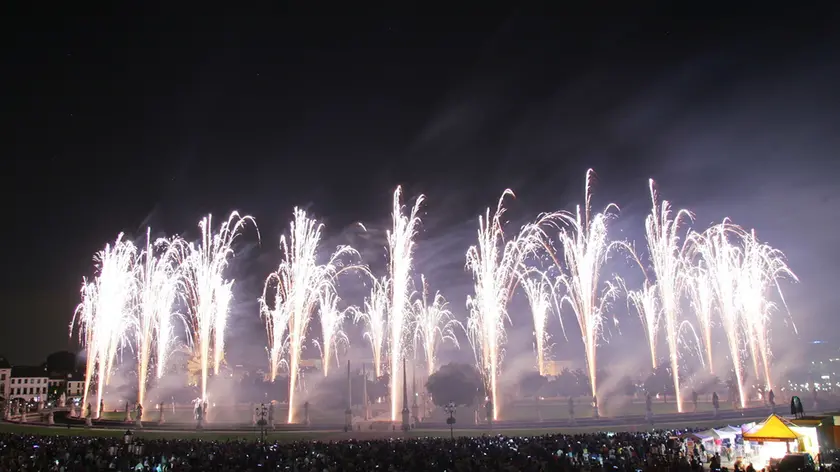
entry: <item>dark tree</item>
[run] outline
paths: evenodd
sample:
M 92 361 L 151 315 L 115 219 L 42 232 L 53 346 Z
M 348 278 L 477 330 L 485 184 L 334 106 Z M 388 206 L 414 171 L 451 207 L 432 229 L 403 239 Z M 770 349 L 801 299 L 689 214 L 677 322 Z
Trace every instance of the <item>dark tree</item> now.
M 664 396 L 673 395 L 673 378 L 672 380 L 670 365 L 666 364 L 662 364 L 644 381 L 644 390 L 654 396 L 658 394 Z
M 537 371 L 526 372 L 520 379 L 519 384 L 521 396 L 530 397 L 537 396 L 548 383 L 548 378 L 539 374 Z
M 368 394 L 371 401 L 375 401 L 376 399 L 388 397 L 389 393 L 389 388 L 390 376 L 387 374 L 385 374 L 368 383 Z
M 589 377 L 583 369 L 576 369 L 572 374 L 574 378 L 574 382 L 573 387 L 570 393 L 573 396 L 588 396 L 591 394 L 590 381 Z
M 440 369 L 429 377 L 426 387 L 431 395 L 435 405 L 444 406 L 451 402 L 457 405 L 468 406 L 472 405 L 479 396 L 483 389 L 483 382 L 480 374 L 474 366 L 468 364 L 450 363 L 440 367 Z
M 47 371 L 51 373 L 66 374 L 74 372 L 77 370 L 77 357 L 75 353 L 64 351 L 60 351 L 48 355 L 46 359 L 46 365 Z
M 637 391 L 637 387 L 635 383 L 629 376 L 624 376 L 620 383 L 620 387 L 623 394 L 629 397 L 631 397 L 635 395 Z

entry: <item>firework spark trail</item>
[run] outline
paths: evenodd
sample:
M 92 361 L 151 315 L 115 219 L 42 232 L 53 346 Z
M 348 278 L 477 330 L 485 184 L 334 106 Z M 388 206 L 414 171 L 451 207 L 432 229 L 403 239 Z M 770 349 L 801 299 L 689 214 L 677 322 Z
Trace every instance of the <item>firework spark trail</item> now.
M 665 199 L 658 205 L 654 181 L 650 178 L 649 183 L 652 205 L 652 210 L 645 222 L 646 236 L 651 264 L 656 277 L 656 285 L 660 303 L 669 353 L 678 412 L 682 412 L 682 399 L 678 366 L 679 356 L 678 352 L 680 303 L 687 276 L 684 245 L 679 238 L 680 224 L 686 220 L 690 221 L 694 217 L 686 210 L 679 210 L 672 216 L 670 203 Z
M 732 243 L 732 239 L 740 238 L 742 232 L 739 228 L 726 221 L 710 227 L 703 233 L 690 233 L 689 238 L 692 249 L 700 259 L 698 262 L 710 280 L 721 320 L 727 339 L 737 383 L 741 408 L 746 407 L 746 398 L 744 394 L 743 373 L 741 364 L 742 326 L 741 312 L 736 290 L 741 264 L 742 252 L 738 246 Z
M 383 352 L 385 349 L 385 340 L 387 329 L 387 310 L 388 302 L 387 293 L 385 288 L 386 280 L 380 281 L 374 279 L 371 289 L 370 296 L 365 299 L 363 310 L 353 306 L 351 309 L 354 313 L 354 323 L 363 322 L 367 329 L 363 335 L 371 345 L 373 359 L 374 373 L 377 379 L 382 376 Z
M 326 292 L 336 293 L 336 279 L 341 271 L 341 259 L 346 256 L 358 256 L 357 252 L 349 246 L 340 246 L 326 264 L 318 264 L 317 257 L 323 226 L 314 219 L 307 216 L 304 210 L 295 207 L 293 220 L 290 225 L 288 241 L 285 235 L 280 239 L 280 247 L 284 255 L 277 270 L 266 278 L 264 293 L 268 292 L 269 287 L 278 285 L 275 293 L 279 295 L 267 309 L 274 310 L 282 309 L 288 312 L 282 315 L 288 317 L 289 383 L 289 409 L 287 423 L 294 423 L 296 413 L 295 396 L 298 382 L 301 354 L 305 344 L 308 325 L 322 295 Z M 283 342 L 281 338 L 275 337 L 276 332 L 269 332 L 269 343 Z M 278 350 L 276 343 L 269 346 L 271 352 Z
M 440 292 L 435 293 L 430 303 L 428 297 L 428 287 L 425 277 L 421 275 L 422 297 L 414 301 L 414 311 L 415 315 L 414 344 L 420 343 L 426 359 L 427 375 L 432 376 L 436 363 L 436 355 L 438 347 L 441 342 L 448 341 L 452 342 L 456 347 L 460 348 L 455 332 L 456 327 L 464 328 L 453 316 L 447 307 L 448 303 Z M 419 351 L 415 346 L 415 352 Z
M 711 374 L 714 374 L 713 363 L 712 336 L 712 316 L 715 305 L 715 297 L 712 282 L 707 272 L 701 266 L 694 266 L 691 271 L 688 286 L 692 306 L 700 328 L 700 332 L 706 356 L 706 364 Z
M 138 403 L 144 404 L 150 363 L 154 344 L 158 379 L 162 375 L 173 339 L 171 322 L 173 306 L 177 295 L 179 276 L 174 246 L 166 239 L 151 240 L 151 229 L 147 229 L 146 245 L 139 258 L 137 266 L 138 280 L 138 306 L 136 312 L 137 319 L 134 325 L 136 329 L 135 338 L 138 345 L 137 353 L 138 371 Z M 156 255 L 156 248 L 160 254 Z
M 627 295 L 628 303 L 632 304 L 639 316 L 645 331 L 648 342 L 652 365 L 652 369 L 657 369 L 657 339 L 660 328 L 661 314 L 656 285 L 646 280 L 643 287 L 637 291 L 628 290 Z
M 771 353 L 769 342 L 769 322 L 776 305 L 766 297 L 768 289 L 775 288 L 784 303 L 784 298 L 778 282 L 783 276 L 797 280 L 795 275 L 786 264 L 784 254 L 780 251 L 757 240 L 754 231 L 743 234 L 743 264 L 738 281 L 738 296 L 741 303 L 745 331 L 750 339 L 749 343 L 757 378 L 760 378 L 759 360 L 762 364 L 766 390 L 772 389 L 772 380 L 769 360 Z
M 81 304 L 77 307 L 71 326 L 71 336 L 73 326 L 78 325 L 87 353 L 84 401 L 86 405 L 89 394 L 90 384 L 95 371 L 97 378 L 97 397 L 95 405 L 96 417 L 100 414 L 99 407 L 117 352 L 126 344 L 126 335 L 132 328 L 135 295 L 137 286 L 135 270 L 136 248 L 131 242 L 124 240 L 120 233 L 113 245 L 109 244 L 95 256 L 98 272 L 93 282 L 83 281 Z
M 185 272 L 184 281 L 185 293 L 192 326 L 190 335 L 194 353 L 196 349 L 201 365 L 201 391 L 202 399 L 207 399 L 207 383 L 212 353 L 213 368 L 216 373 L 223 356 L 225 323 L 231 297 L 232 280 L 228 282 L 224 277 L 224 273 L 233 254 L 232 244 L 248 222 L 255 223 L 252 217 L 233 212 L 220 226 L 218 232 L 213 232 L 211 214 L 200 221 L 201 239 L 198 244 L 191 243 L 186 247 L 182 256 L 182 266 Z
M 290 312 L 289 307 L 283 300 L 288 300 L 288 295 L 282 292 L 286 287 L 279 283 L 273 284 L 266 283 L 263 290 L 263 294 L 259 301 L 261 315 L 264 319 L 268 338 L 268 351 L 270 367 L 270 380 L 275 381 L 280 367 L 284 364 L 289 342 L 288 333 Z
M 514 239 L 505 242 L 502 219 L 505 212 L 503 204 L 506 196 L 513 196 L 513 192 L 508 189 L 501 195 L 495 213 L 491 216 L 489 207 L 484 216 L 479 218 L 478 244 L 470 247 L 466 254 L 466 267 L 473 274 L 475 295 L 468 296 L 466 305 L 469 312 L 467 326 L 468 337 L 485 384 L 485 389 L 491 398 L 494 408 L 494 420 L 500 417 L 501 406 L 499 402 L 498 380 L 506 337 L 505 322 L 509 321 L 507 306 L 520 277 L 524 259 L 543 245 L 540 222 L 530 224 L 523 227 Z
M 86 363 L 82 404 L 83 415 L 84 417 L 84 409 L 87 408 L 90 386 L 95 369 L 97 356 L 94 344 L 95 325 L 95 321 L 94 317 L 95 313 L 96 285 L 84 279 L 81 290 L 81 302 L 76 308 L 70 328 L 70 332 L 71 338 L 73 333 L 73 327 L 78 325 L 79 331 L 80 343 L 86 351 Z
M 334 354 L 337 365 L 339 365 L 338 348 L 342 343 L 350 342 L 342 328 L 348 312 L 338 308 L 339 297 L 332 291 L 326 291 L 321 293 L 319 303 L 319 318 L 322 332 L 321 341 L 315 343 L 321 352 L 323 371 L 324 377 L 328 376 L 330 362 Z
M 563 265 L 552 251 L 552 258 L 561 272 L 557 283 L 567 291 L 561 300 L 561 304 L 568 304 L 574 313 L 579 326 L 584 346 L 592 396 L 596 396 L 597 346 L 603 325 L 603 313 L 607 306 L 618 294 L 618 284 L 609 281 L 601 282 L 601 270 L 616 242 L 611 242 L 608 238 L 608 222 L 613 216 L 612 210 L 618 207 L 613 204 L 608 204 L 602 213 L 591 214 L 591 187 L 595 172 L 590 168 L 586 174 L 584 207 L 578 206 L 574 214 L 562 211 L 554 215 L 563 225 L 558 236 L 558 242 L 563 252 Z
M 224 338 L 231 301 L 233 300 L 233 288 L 234 280 L 220 283 L 217 288 L 216 297 L 215 318 L 213 322 L 213 371 L 214 375 L 218 375 L 220 366 L 224 358 L 225 337 Z
M 417 215 L 425 196 L 420 195 L 408 215 L 403 214 L 402 191 L 401 187 L 397 187 L 393 195 L 392 208 L 392 229 L 387 233 L 389 262 L 389 275 L 388 286 L 390 297 L 388 328 L 389 334 L 388 342 L 390 370 L 390 378 L 391 420 L 396 422 L 399 411 L 398 402 L 401 397 L 401 371 L 410 321 L 412 285 L 411 275 L 414 241 L 421 220 Z
M 547 375 L 545 363 L 549 354 L 549 335 L 547 331 L 548 318 L 552 307 L 552 296 L 554 288 L 545 274 L 536 270 L 529 270 L 522 280 L 522 287 L 528 300 L 533 320 L 535 340 L 535 345 L 537 356 L 537 365 L 540 375 Z

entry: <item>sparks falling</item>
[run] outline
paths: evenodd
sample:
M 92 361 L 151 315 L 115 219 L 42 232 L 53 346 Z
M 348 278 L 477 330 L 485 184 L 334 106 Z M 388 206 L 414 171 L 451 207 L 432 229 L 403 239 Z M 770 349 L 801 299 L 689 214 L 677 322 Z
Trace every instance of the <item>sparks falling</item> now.
M 211 361 L 214 374 L 218 374 L 218 370 L 224 354 L 224 337 L 227 316 L 232 295 L 233 280 L 226 280 L 224 275 L 230 259 L 234 254 L 232 244 L 248 222 L 255 224 L 252 217 L 233 212 L 220 226 L 218 232 L 214 233 L 212 226 L 212 214 L 200 220 L 201 239 L 198 244 L 189 244 L 185 249 L 182 262 L 185 273 L 184 282 L 191 323 L 191 341 L 194 351 L 201 363 L 201 391 L 202 399 L 207 399 L 207 383 Z
M 151 230 L 147 229 L 146 245 L 140 256 L 137 266 L 138 286 L 138 305 L 136 310 L 135 339 L 137 344 L 138 402 L 144 404 L 146 390 L 153 350 L 155 355 L 156 371 L 157 379 L 162 376 L 174 340 L 172 323 L 173 307 L 178 293 L 179 275 L 177 260 L 178 241 L 173 242 L 165 239 L 151 240 Z
M 737 383 L 741 408 L 746 407 L 746 398 L 744 394 L 743 371 L 741 360 L 742 332 L 741 334 L 742 318 L 736 288 L 741 262 L 741 249 L 732 241 L 741 235 L 740 229 L 728 222 L 728 220 L 707 229 L 704 233 L 691 233 L 690 239 L 694 253 L 699 257 L 698 263 L 710 281 L 729 348 Z
M 401 397 L 401 377 L 402 361 L 405 355 L 410 321 L 412 288 L 411 275 L 414 247 L 414 239 L 421 220 L 417 215 L 424 198 L 423 194 L 418 197 L 409 214 L 405 216 L 401 198 L 402 192 L 401 187 L 397 187 L 393 195 L 392 208 L 392 229 L 387 233 L 389 262 L 389 276 L 388 285 L 390 300 L 388 325 L 389 333 L 388 343 L 390 370 L 390 378 L 391 420 L 396 422 L 399 412 L 398 402 Z
M 657 339 L 660 327 L 661 315 L 661 311 L 659 306 L 656 285 L 646 280 L 643 288 L 635 291 L 627 291 L 628 302 L 632 305 L 639 316 L 645 331 L 650 351 L 652 370 L 657 369 Z
M 113 244 L 109 244 L 95 255 L 97 274 L 92 282 L 83 281 L 81 292 L 82 300 L 75 313 L 71 326 L 71 336 L 75 324 L 79 329 L 79 334 L 87 353 L 83 406 L 88 404 L 90 385 L 95 374 L 97 381 L 97 389 L 95 406 L 96 418 L 102 413 L 99 408 L 117 353 L 127 343 L 127 335 L 132 329 L 137 282 L 135 271 L 136 247 L 120 234 Z
M 680 311 L 680 302 L 687 276 L 684 246 L 679 235 L 682 222 L 692 220 L 692 214 L 686 210 L 680 210 L 672 216 L 670 203 L 666 200 L 658 204 L 654 181 L 650 178 L 649 185 L 653 211 L 646 218 L 645 225 L 649 256 L 656 279 L 657 290 L 668 348 L 678 413 L 683 411 L 678 364 L 679 360 L 678 343 L 679 339 Z
M 788 267 L 783 253 L 759 241 L 753 232 L 743 234 L 743 263 L 739 275 L 737 288 L 743 316 L 744 328 L 747 337 L 757 379 L 764 375 L 764 387 L 768 390 L 772 389 L 772 379 L 770 365 L 771 351 L 769 343 L 769 325 L 771 316 L 776 304 L 767 298 L 769 290 L 775 289 L 784 304 L 784 298 L 778 280 L 787 277 L 797 281 L 795 274 Z
M 436 353 L 441 342 L 451 341 L 456 347 L 460 348 L 455 332 L 456 328 L 464 329 L 462 325 L 454 318 L 443 295 L 438 292 L 429 300 L 428 286 L 426 282 L 425 276 L 421 276 L 422 296 L 414 302 L 414 312 L 415 316 L 414 325 L 414 339 L 415 345 L 419 343 L 425 356 L 427 375 L 432 376 L 436 365 Z M 415 352 L 419 351 L 415 346 Z
M 334 356 L 337 365 L 340 365 L 338 354 L 338 347 L 349 342 L 343 328 L 347 313 L 346 309 L 341 311 L 338 307 L 339 297 L 332 291 L 323 291 L 320 296 L 318 313 L 321 327 L 321 341 L 316 344 L 321 353 L 323 374 L 328 377 L 330 362 Z
M 289 324 L 289 305 L 282 303 L 286 298 L 285 294 L 281 292 L 285 287 L 280 283 L 271 284 L 265 283 L 263 293 L 259 300 L 260 313 L 264 320 L 268 339 L 269 373 L 272 382 L 276 379 L 280 368 L 285 364 L 287 367 L 286 356 L 289 344 L 288 332 Z
M 264 293 L 276 293 L 273 301 L 266 300 L 262 302 L 271 313 L 284 313 L 267 324 L 270 343 L 283 342 L 284 337 L 276 337 L 277 322 L 287 317 L 288 321 L 289 381 L 289 408 L 287 423 L 294 423 L 297 411 L 295 396 L 298 384 L 301 355 L 306 341 L 307 328 L 322 296 L 336 296 L 336 279 L 341 270 L 342 258 L 346 256 L 358 256 L 357 252 L 348 246 L 340 246 L 326 264 L 318 264 L 317 257 L 322 235 L 323 225 L 308 216 L 304 210 L 295 207 L 293 220 L 290 225 L 288 238 L 284 235 L 280 241 L 280 248 L 283 254 L 282 259 L 277 270 L 266 278 Z M 271 353 L 283 351 L 272 343 L 269 348 Z
M 602 213 L 591 214 L 591 187 L 595 172 L 590 168 L 586 175 L 584 208 L 578 206 L 574 214 L 563 212 L 556 214 L 559 221 L 564 224 L 559 233 L 558 241 L 563 253 L 563 264 L 554 256 L 555 262 L 561 271 L 558 282 L 566 291 L 560 303 L 568 304 L 574 313 L 582 335 L 592 395 L 596 395 L 596 378 L 597 366 L 596 351 L 603 324 L 603 313 L 609 302 L 614 299 L 618 291 L 617 285 L 611 281 L 601 282 L 601 271 L 613 246 L 608 237 L 608 222 L 613 216 L 612 210 L 618 207 L 610 203 Z
M 363 337 L 369 342 L 372 352 L 374 371 L 376 378 L 382 377 L 383 362 L 383 358 L 385 347 L 385 338 L 387 331 L 387 319 L 386 315 L 388 303 L 387 293 L 385 289 L 385 285 L 386 281 L 379 281 L 374 279 L 369 296 L 365 299 L 363 308 L 352 308 L 354 315 L 354 323 L 362 323 L 366 328 Z
M 546 275 L 536 270 L 531 270 L 522 280 L 522 286 L 528 300 L 533 321 L 535 340 L 535 347 L 537 358 L 537 365 L 540 375 L 547 375 L 546 362 L 549 355 L 549 335 L 547 331 L 548 320 L 552 305 L 553 287 Z
M 714 373 L 712 342 L 712 331 L 713 323 L 712 319 L 715 302 L 713 283 L 706 270 L 701 266 L 694 266 L 691 271 L 688 283 L 688 289 L 692 307 L 696 317 L 706 357 L 706 365 L 710 373 Z
M 466 254 L 466 267 L 473 275 L 475 294 L 467 298 L 468 319 L 467 326 L 468 337 L 474 352 L 477 365 L 484 381 L 486 391 L 494 406 L 494 420 L 500 417 L 501 406 L 499 402 L 498 377 L 500 373 L 506 334 L 505 324 L 510 321 L 507 312 L 507 305 L 519 280 L 524 259 L 541 245 L 539 224 L 526 225 L 515 238 L 506 242 L 503 229 L 504 197 L 513 196 L 513 191 L 507 190 L 500 197 L 495 213 L 491 215 L 489 207 L 484 216 L 479 218 L 478 244 L 470 247 Z

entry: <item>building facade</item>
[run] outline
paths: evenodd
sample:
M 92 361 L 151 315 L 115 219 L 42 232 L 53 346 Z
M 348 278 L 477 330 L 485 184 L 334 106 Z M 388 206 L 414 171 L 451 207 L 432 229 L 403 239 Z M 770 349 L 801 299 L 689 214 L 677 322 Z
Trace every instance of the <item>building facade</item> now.
M 46 401 L 49 387 L 49 379 L 45 367 L 14 366 L 11 370 L 10 392 L 9 399 L 21 399 L 25 401 Z
M 12 369 L 10 363 L 4 358 L 0 356 L 0 396 L 4 400 L 8 400 L 10 395 L 11 384 L 11 371 Z

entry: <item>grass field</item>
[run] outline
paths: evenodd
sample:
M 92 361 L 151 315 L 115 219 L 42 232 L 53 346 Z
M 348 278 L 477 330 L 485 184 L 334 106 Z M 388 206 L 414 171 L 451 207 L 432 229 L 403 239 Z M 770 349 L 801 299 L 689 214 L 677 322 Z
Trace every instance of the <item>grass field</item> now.
M 419 429 L 408 433 L 385 431 L 373 432 L 311 431 L 269 431 L 266 438 L 270 441 L 284 442 L 297 441 L 325 441 L 355 439 L 359 440 L 385 438 L 448 437 L 451 432 L 447 429 L 437 429 L 431 430 Z M 24 425 L 2 422 L 0 426 L 0 433 L 30 434 L 41 435 L 64 435 L 94 437 L 108 437 L 121 438 L 125 430 L 121 428 L 107 429 L 91 429 Z M 257 440 L 261 436 L 257 430 L 250 432 L 242 431 L 220 432 L 132 430 L 136 437 L 150 439 L 191 439 L 214 440 Z M 600 431 L 628 431 L 627 426 L 597 427 L 530 428 L 526 429 L 498 429 L 496 433 L 511 436 L 531 436 L 558 433 L 588 433 Z M 656 429 L 670 429 L 690 427 L 708 428 L 722 425 L 720 420 L 687 423 L 683 422 L 655 424 Z M 480 436 L 488 433 L 487 430 L 455 428 L 454 435 L 460 437 Z M 650 429 L 646 424 L 628 428 L 634 430 L 645 430 Z

